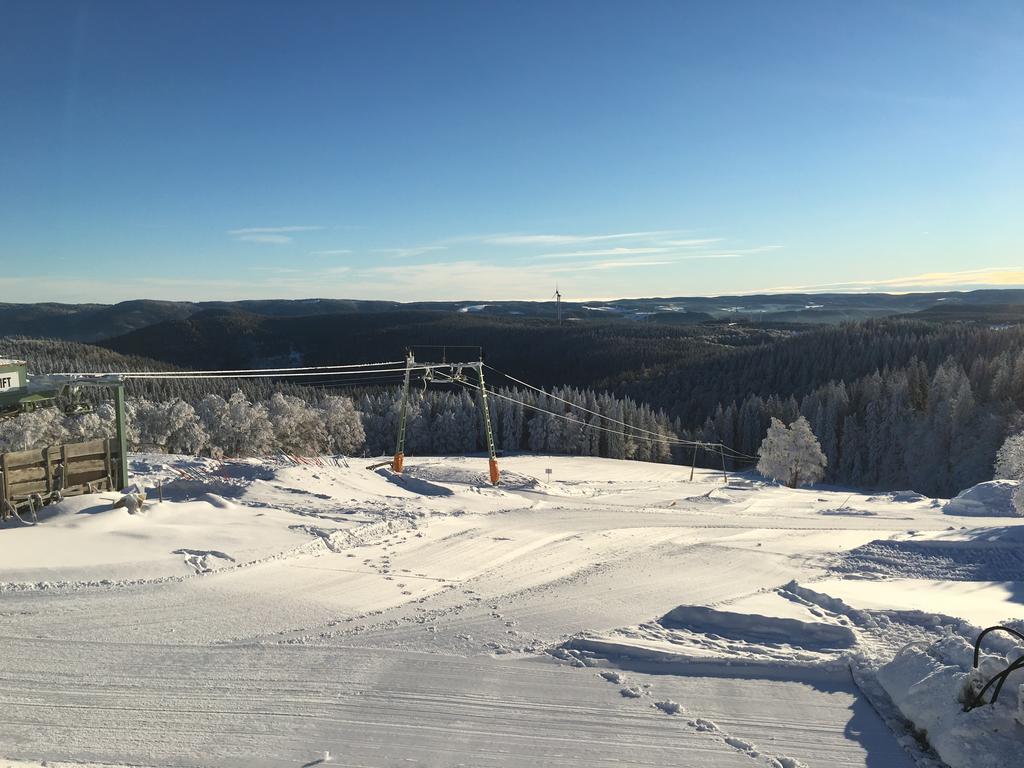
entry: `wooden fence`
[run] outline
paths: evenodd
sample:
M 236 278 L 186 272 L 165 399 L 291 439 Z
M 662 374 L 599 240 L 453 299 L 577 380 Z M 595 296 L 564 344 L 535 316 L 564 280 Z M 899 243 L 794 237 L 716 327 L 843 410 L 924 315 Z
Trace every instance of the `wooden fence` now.
M 117 439 L 101 439 L 87 442 L 71 443 L 30 450 L 0 454 L 0 519 L 5 519 L 20 508 L 31 509 L 62 497 L 122 488 L 125 480 L 120 477 L 119 447 Z

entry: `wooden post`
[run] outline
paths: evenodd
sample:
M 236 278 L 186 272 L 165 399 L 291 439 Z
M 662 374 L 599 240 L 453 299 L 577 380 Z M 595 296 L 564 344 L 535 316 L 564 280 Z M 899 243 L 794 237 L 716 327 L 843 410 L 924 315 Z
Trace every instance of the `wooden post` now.
M 691 471 L 689 480 L 692 482 L 694 478 L 695 464 L 696 459 L 697 451 L 700 445 L 699 443 L 694 443 L 693 450 L 691 465 Z
M 724 448 L 720 447 L 720 454 L 722 462 L 723 482 L 727 484 L 728 482 L 728 474 L 726 468 L 726 461 L 724 452 Z
M 414 360 L 412 352 L 408 350 L 406 360 L 406 368 L 400 404 L 399 422 L 396 448 L 392 464 L 392 470 L 398 474 L 402 474 L 404 463 L 404 447 L 407 415 L 409 394 L 411 371 Z
M 497 462 L 496 451 L 494 441 L 487 396 L 487 391 L 484 379 L 483 366 L 483 361 L 480 360 L 477 368 L 480 386 L 481 399 L 480 400 L 483 413 L 486 440 L 489 456 L 489 477 L 492 485 L 497 485 L 500 477 Z
M 117 481 L 120 490 L 128 486 L 128 457 L 126 427 L 125 400 L 125 393 L 123 381 L 119 381 L 115 388 L 115 421 L 119 454 L 118 461 L 119 477 Z
M 46 487 L 48 495 L 53 493 L 54 489 L 54 483 L 53 470 L 51 458 L 51 446 L 47 446 L 44 450 L 44 454 L 46 477 Z

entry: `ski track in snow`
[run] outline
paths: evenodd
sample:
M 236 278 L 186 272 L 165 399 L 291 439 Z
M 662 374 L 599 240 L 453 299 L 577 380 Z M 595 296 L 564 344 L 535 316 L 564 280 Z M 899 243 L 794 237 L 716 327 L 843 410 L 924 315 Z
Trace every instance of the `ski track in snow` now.
M 502 766 L 846 766 L 853 768 L 932 766 L 872 676 L 902 645 L 958 630 L 961 620 L 880 608 L 864 612 L 814 590 L 816 580 L 853 575 L 886 588 L 880 577 L 959 579 L 1019 576 L 1013 524 L 972 517 L 971 526 L 993 526 L 984 536 L 947 532 L 950 522 L 929 499 L 781 488 L 739 480 L 724 487 L 718 474 L 665 466 L 593 459 L 519 457 L 502 460 L 507 484 L 497 489 L 484 485 L 481 459 L 409 459 L 407 480 L 364 470 L 362 460 L 338 467 L 243 464 L 222 471 L 215 484 L 179 484 L 177 497 L 129 519 L 84 497 L 53 509 L 37 528 L 0 530 L 0 702 L 8 716 L 0 734 L 0 768 L 70 763 L 100 766 Z M 137 465 L 156 477 L 173 458 L 154 456 Z M 553 466 L 553 481 L 538 481 Z

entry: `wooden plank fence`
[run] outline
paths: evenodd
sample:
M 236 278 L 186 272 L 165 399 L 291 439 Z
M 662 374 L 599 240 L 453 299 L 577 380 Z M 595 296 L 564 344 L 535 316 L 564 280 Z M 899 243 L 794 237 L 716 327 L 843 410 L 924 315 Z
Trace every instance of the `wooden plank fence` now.
M 0 519 L 5 519 L 20 509 L 33 509 L 42 504 L 67 496 L 117 489 L 123 487 L 125 480 L 120 477 L 119 449 L 117 439 L 102 439 L 85 442 L 62 444 L 38 449 L 0 454 Z

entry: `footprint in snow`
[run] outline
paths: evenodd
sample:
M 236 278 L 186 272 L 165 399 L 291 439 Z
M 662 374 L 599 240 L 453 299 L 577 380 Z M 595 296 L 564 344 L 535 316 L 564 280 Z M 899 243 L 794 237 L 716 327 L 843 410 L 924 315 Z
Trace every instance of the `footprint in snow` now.
M 220 551 L 212 551 L 196 550 L 181 548 L 183 549 L 174 550 L 171 554 L 177 554 L 184 555 L 185 563 L 193 568 L 197 574 L 209 573 L 215 569 L 216 559 L 226 560 L 233 563 L 236 562 L 234 558 Z

